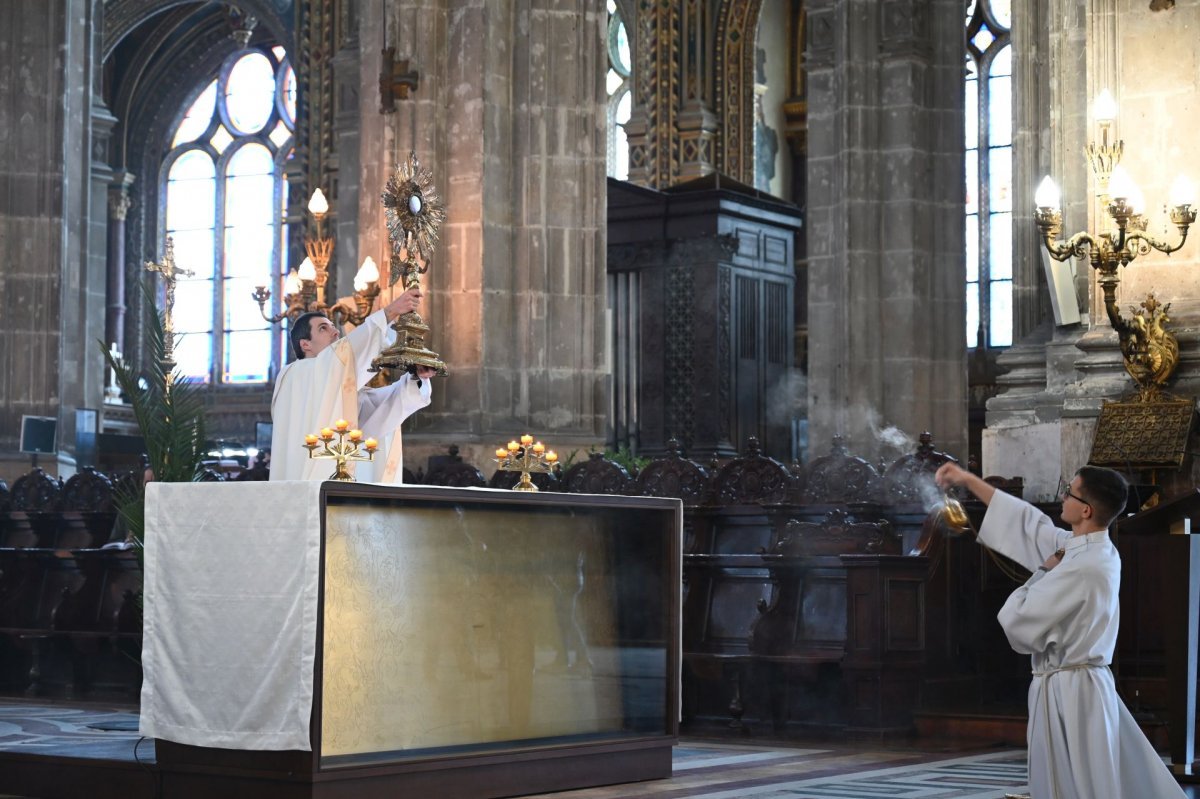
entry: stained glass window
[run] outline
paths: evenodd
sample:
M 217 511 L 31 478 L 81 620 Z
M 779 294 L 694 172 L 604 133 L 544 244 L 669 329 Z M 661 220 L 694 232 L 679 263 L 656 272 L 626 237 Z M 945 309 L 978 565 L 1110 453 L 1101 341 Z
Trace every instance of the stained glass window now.
M 966 36 L 967 40 L 965 97 L 966 215 L 966 334 L 968 346 L 1006 347 L 1013 343 L 1012 277 L 1013 273 L 1012 230 L 1012 95 L 1011 0 L 968 0 L 966 12 Z
M 607 0 L 609 19 L 607 39 L 608 65 L 606 84 L 608 98 L 607 113 L 607 175 L 627 181 L 629 170 L 629 151 L 625 127 L 630 118 L 632 109 L 632 61 L 628 31 L 614 0 Z
M 284 354 L 281 333 L 265 322 L 251 296 L 255 285 L 271 287 L 276 313 L 287 266 L 286 231 L 287 186 L 282 170 L 292 152 L 295 120 L 296 80 L 284 50 L 278 46 L 268 50 L 246 49 L 229 57 L 216 77 L 210 76 L 197 90 L 175 129 L 162 169 L 165 234 L 173 238 L 176 264 L 196 274 L 178 281 L 174 311 L 177 362 L 184 375 L 206 382 L 230 384 L 260 383 L 269 380 Z

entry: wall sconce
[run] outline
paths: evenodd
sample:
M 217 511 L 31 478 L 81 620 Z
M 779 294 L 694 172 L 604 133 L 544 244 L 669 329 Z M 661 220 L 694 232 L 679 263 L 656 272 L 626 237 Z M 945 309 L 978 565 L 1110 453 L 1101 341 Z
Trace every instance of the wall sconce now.
M 1050 256 L 1059 261 L 1065 261 L 1072 257 L 1087 257 L 1091 266 L 1098 274 L 1098 282 L 1103 291 L 1106 312 L 1121 341 L 1127 369 L 1143 390 L 1147 389 L 1131 365 L 1129 352 L 1138 352 L 1139 325 L 1122 319 L 1116 300 L 1116 288 L 1119 284 L 1118 268 L 1154 250 L 1169 254 L 1180 249 L 1186 241 L 1189 227 L 1196 219 L 1194 185 L 1181 174 L 1173 184 L 1170 193 L 1170 221 L 1179 229 L 1180 241 L 1172 245 L 1149 234 L 1146 229 L 1145 202 L 1141 191 L 1120 164 L 1123 153 L 1123 141 L 1110 142 L 1111 127 L 1117 111 L 1116 104 L 1108 90 L 1103 90 L 1093 103 L 1093 113 L 1101 133 L 1101 143 L 1090 142 L 1084 150 L 1096 180 L 1097 194 L 1110 220 L 1096 236 L 1084 230 L 1063 241 L 1058 239 L 1062 229 L 1061 195 L 1057 186 L 1048 175 L 1042 182 L 1035 195 L 1036 223 Z
M 394 113 L 396 108 L 395 100 L 407 100 L 410 90 L 415 92 L 419 83 L 419 73 L 414 69 L 409 69 L 409 59 L 395 59 L 395 47 L 385 47 L 382 51 L 382 63 L 379 83 L 380 91 L 380 113 Z
M 264 308 L 271 296 L 270 290 L 264 285 L 257 286 L 251 297 L 259 304 L 260 312 L 267 321 L 275 323 L 287 317 L 291 322 L 306 312 L 320 312 L 340 326 L 346 324 L 360 325 L 370 313 L 374 303 L 380 292 L 378 267 L 370 256 L 365 258 L 354 279 L 354 295 L 337 300 L 332 306 L 326 305 L 325 290 L 328 279 L 328 266 L 334 250 L 334 239 L 324 235 L 324 221 L 329 211 L 329 204 L 320 188 L 313 193 L 307 208 L 315 221 L 316 236 L 306 236 L 304 242 L 306 257 L 297 269 L 290 271 L 284 282 L 284 310 L 278 315 L 268 316 Z

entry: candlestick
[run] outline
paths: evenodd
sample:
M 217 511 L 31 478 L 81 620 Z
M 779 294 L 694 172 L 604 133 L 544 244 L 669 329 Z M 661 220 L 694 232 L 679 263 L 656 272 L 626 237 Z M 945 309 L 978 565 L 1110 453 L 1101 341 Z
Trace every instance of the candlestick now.
M 520 472 L 520 480 L 513 490 L 520 491 L 535 492 L 539 490 L 530 477 L 531 473 L 550 473 L 557 456 L 552 452 L 545 452 L 545 446 L 540 442 L 535 443 L 532 435 L 526 434 L 520 437 L 520 444 L 515 440 L 508 443 L 507 448 L 497 448 L 496 453 L 496 460 L 499 470 Z
M 341 481 L 354 481 L 354 477 L 346 468 L 347 462 L 362 461 L 372 461 L 377 445 L 376 439 L 370 438 L 360 444 L 362 431 L 358 429 L 347 431 L 348 423 L 344 420 L 338 420 L 335 424 L 338 439 L 337 443 L 331 443 L 335 432 L 329 428 L 322 428 L 320 437 L 322 441 L 319 445 L 317 435 L 309 434 L 305 436 L 305 447 L 309 452 L 309 459 L 335 459 L 335 472 L 327 479 Z

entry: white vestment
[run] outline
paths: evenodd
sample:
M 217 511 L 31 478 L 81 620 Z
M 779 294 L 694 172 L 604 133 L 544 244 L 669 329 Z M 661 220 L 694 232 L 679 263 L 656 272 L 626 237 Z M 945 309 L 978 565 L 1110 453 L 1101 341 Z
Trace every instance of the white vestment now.
M 1076 537 L 1054 525 L 1046 515 L 1028 503 L 997 490 L 978 533 L 980 542 L 1012 559 L 1034 573 L 1030 579 L 1010 596 L 997 617 L 1015 651 L 1031 655 L 1034 676 L 1028 694 L 1029 718 L 1027 733 L 1030 791 L 1032 799 L 1171 799 L 1185 795 L 1116 693 L 1115 681 L 1109 668 L 1115 647 L 1119 623 L 1120 558 L 1106 531 Z M 1062 562 L 1048 573 L 1037 569 L 1059 548 L 1066 549 Z
M 334 472 L 333 460 L 311 460 L 303 443 L 306 434 L 318 434 L 320 429 L 333 426 L 338 419 L 345 419 L 351 427 L 362 429 L 364 438 L 376 438 L 380 445 L 373 463 L 362 462 L 353 467 L 356 479 L 362 482 L 401 483 L 402 479 L 400 425 L 411 413 L 430 404 L 431 390 L 430 381 L 420 381 L 407 374 L 392 385 L 379 389 L 360 388 L 375 376 L 369 369 L 372 359 L 394 340 L 394 333 L 388 325 L 383 311 L 371 315 L 364 323 L 323 350 L 316 357 L 297 360 L 284 367 L 276 380 L 272 404 L 272 444 L 270 480 L 325 480 Z

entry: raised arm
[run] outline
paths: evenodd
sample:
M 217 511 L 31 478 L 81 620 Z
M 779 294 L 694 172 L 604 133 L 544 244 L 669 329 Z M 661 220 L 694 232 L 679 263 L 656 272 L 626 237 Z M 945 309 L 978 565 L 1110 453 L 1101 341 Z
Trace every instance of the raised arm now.
M 964 487 L 986 505 L 990 503 L 995 493 L 996 489 L 981 478 L 953 463 L 947 462 L 938 469 L 935 475 L 936 482 L 940 487 L 957 486 Z

